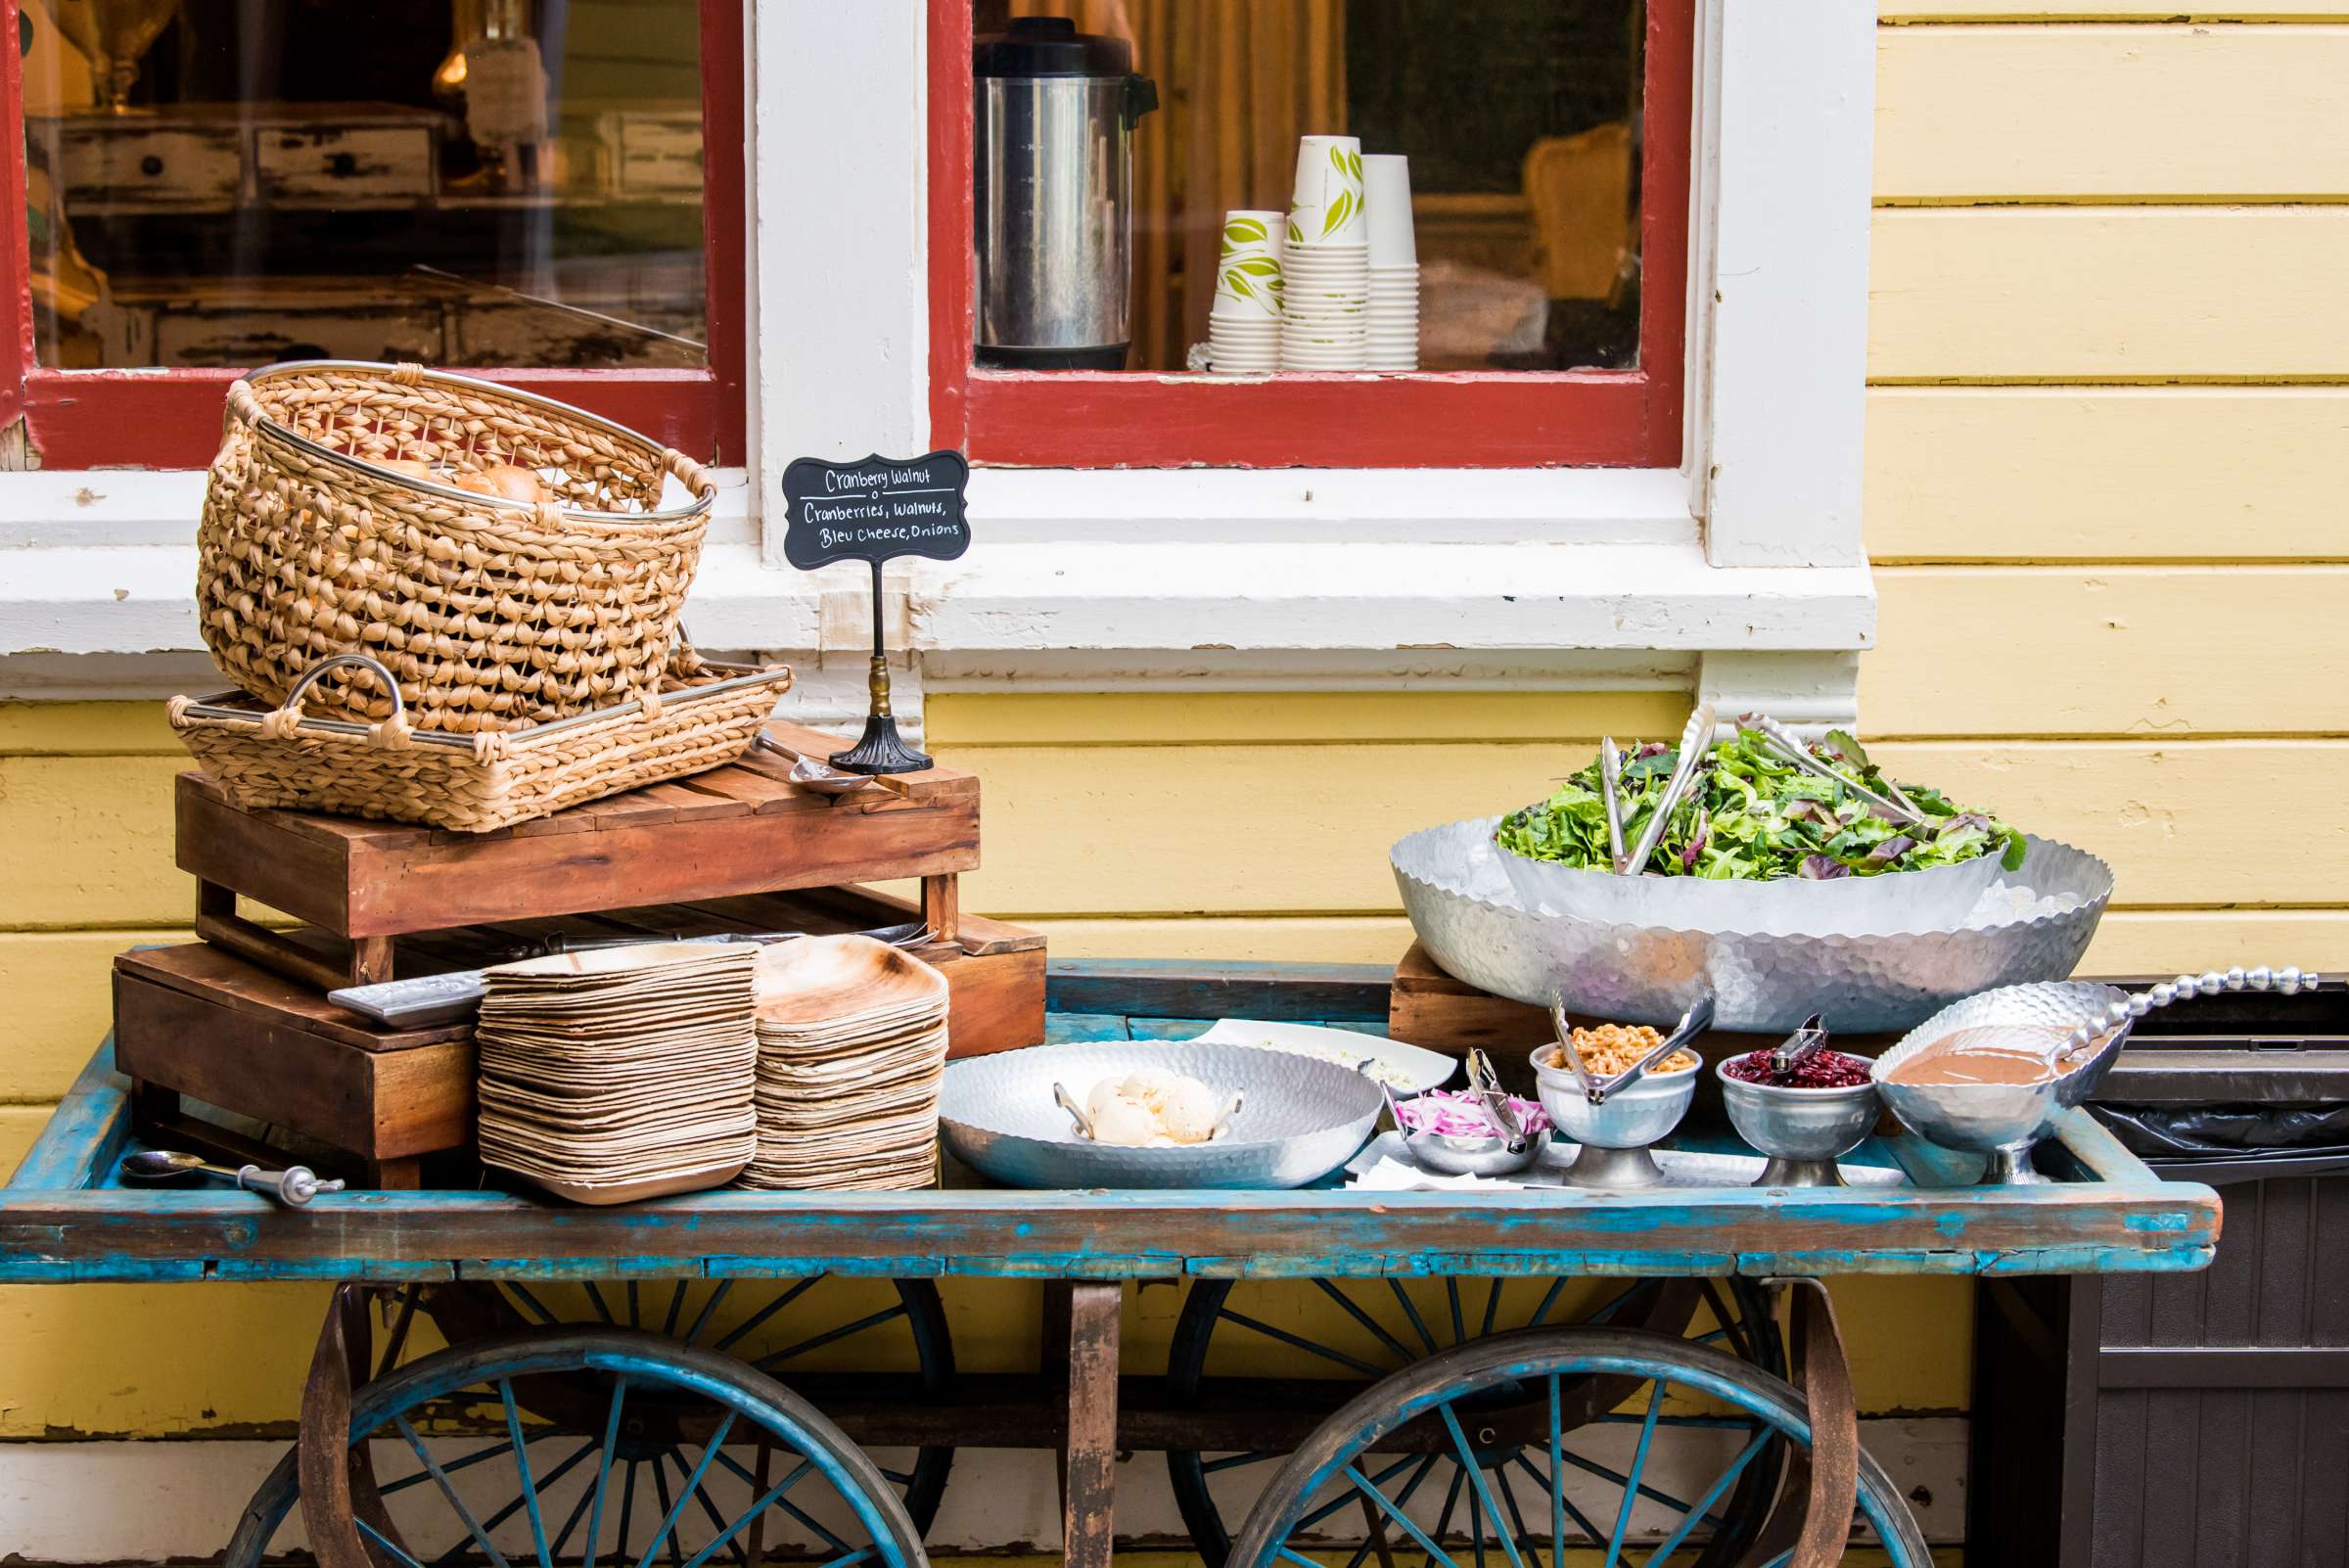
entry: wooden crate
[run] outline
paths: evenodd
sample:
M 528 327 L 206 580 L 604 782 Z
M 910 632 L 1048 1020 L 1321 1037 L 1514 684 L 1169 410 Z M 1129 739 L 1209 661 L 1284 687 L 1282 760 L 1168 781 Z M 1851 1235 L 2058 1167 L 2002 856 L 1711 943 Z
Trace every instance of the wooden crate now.
M 921 879 L 925 916 L 941 942 L 956 937 L 957 874 L 978 865 L 980 782 L 971 774 L 944 767 L 885 778 L 878 786 L 844 796 L 823 796 L 787 783 L 788 765 L 771 753 L 751 752 L 735 763 L 679 781 L 634 790 L 502 830 L 469 833 L 294 811 L 243 809 L 199 771 L 180 774 L 176 792 L 176 861 L 199 880 L 198 934 L 322 989 L 390 978 L 393 939 L 406 934 L 556 915 L 896 879 Z M 238 895 L 347 941 L 344 950 L 291 951 L 276 935 L 235 913 Z M 766 731 L 794 751 L 823 756 L 841 748 L 838 738 L 776 722 Z
M 474 1064 L 470 1025 L 384 1031 L 324 999 L 336 988 L 484 965 L 548 939 L 770 931 L 852 931 L 923 920 L 929 940 L 915 951 L 948 978 L 952 1051 L 967 1056 L 1042 1040 L 1045 952 L 1041 935 L 960 914 L 957 875 L 978 865 L 980 781 L 950 767 L 890 777 L 844 797 L 795 787 L 780 757 L 756 750 L 730 765 L 491 832 L 467 833 L 297 811 L 242 809 L 200 771 L 176 782 L 176 862 L 198 879 L 197 945 L 123 954 L 115 964 L 116 1061 L 132 1081 L 143 1129 L 192 1141 L 212 1135 L 181 1114 L 181 1096 L 318 1141 L 345 1157 L 372 1185 L 415 1186 L 424 1157 L 471 1144 Z M 773 722 L 767 733 L 794 752 L 829 756 L 839 739 Z M 895 878 L 920 881 L 919 906 L 856 886 Z M 305 923 L 286 932 L 239 912 L 242 898 Z
M 343 1173 L 375 1186 L 419 1186 L 425 1157 L 471 1146 L 476 1068 L 470 1022 L 400 1030 L 377 1026 L 327 1001 L 318 989 L 206 943 L 124 952 L 115 963 L 115 1064 L 138 1084 L 141 1127 L 154 1137 L 205 1141 L 214 1135 L 179 1104 L 181 1095 L 346 1154 Z M 914 916 L 914 905 L 866 889 L 843 887 L 477 926 L 401 940 L 395 965 L 400 978 L 473 966 L 560 932 L 574 938 L 780 930 L 852 931 L 898 923 Z M 934 940 L 912 950 L 949 981 L 951 1054 L 962 1057 L 1041 1042 L 1044 1034 L 1045 953 L 1042 935 L 966 915 L 953 940 Z M 331 933 L 306 928 L 273 936 L 289 949 L 329 965 L 341 945 Z

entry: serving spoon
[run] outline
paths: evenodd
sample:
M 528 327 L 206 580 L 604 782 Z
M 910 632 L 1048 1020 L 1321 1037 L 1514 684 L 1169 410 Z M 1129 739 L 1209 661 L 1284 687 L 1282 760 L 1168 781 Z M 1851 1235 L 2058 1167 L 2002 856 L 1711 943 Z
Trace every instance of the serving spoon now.
M 273 1173 L 252 1163 L 235 1169 L 209 1163 L 195 1154 L 169 1150 L 143 1150 L 124 1155 L 117 1166 L 126 1180 L 153 1185 L 202 1176 L 228 1180 L 242 1189 L 257 1192 L 291 1209 L 305 1206 L 319 1193 L 344 1191 L 346 1183 L 340 1179 L 321 1180 L 309 1168 L 298 1165 Z
M 2199 995 L 2247 991 L 2262 992 L 2276 990 L 2286 995 L 2317 988 L 2322 977 L 2288 965 L 2275 970 L 2263 965 L 2246 970 L 2242 967 L 2182 975 L 2108 1006 L 2096 1016 L 2084 1021 L 2040 1058 L 2050 1070 L 2059 1073 L 2064 1060 L 2110 1035 L 2116 1029 L 2154 1010 Z

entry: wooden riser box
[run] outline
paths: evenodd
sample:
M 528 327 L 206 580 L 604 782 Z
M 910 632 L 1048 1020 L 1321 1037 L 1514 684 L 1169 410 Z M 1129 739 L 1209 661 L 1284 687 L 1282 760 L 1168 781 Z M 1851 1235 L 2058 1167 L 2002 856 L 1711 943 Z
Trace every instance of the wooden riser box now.
M 122 953 L 115 966 L 115 1065 L 141 1085 L 140 1118 L 150 1130 L 185 1140 L 219 1142 L 205 1127 L 177 1114 L 179 1095 L 328 1146 L 345 1156 L 336 1173 L 377 1186 L 417 1186 L 424 1157 L 471 1147 L 474 1110 L 474 1054 L 470 1022 L 393 1031 L 329 1003 L 319 991 L 205 943 Z M 852 931 L 915 919 L 914 906 L 865 889 L 842 888 L 757 896 L 400 937 L 393 965 L 401 978 L 480 965 L 560 931 L 576 939 L 743 931 Z M 1045 953 L 1042 935 L 962 915 L 958 940 L 912 949 L 950 982 L 950 1053 L 958 1057 L 1039 1043 L 1044 1036 Z M 304 928 L 284 936 L 330 961 L 338 940 Z

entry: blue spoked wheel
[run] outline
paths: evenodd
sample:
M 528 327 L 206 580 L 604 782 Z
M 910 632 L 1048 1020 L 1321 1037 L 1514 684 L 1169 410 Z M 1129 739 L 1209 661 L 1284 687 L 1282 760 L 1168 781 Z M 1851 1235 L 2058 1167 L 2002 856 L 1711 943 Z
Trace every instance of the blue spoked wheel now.
M 1704 1535 L 1728 1523 L 1720 1506 L 1757 1466 L 1810 1446 L 1803 1395 L 1784 1380 L 1711 1347 L 1634 1329 L 1583 1328 L 1509 1333 L 1443 1353 L 1372 1386 L 1327 1419 L 1273 1478 L 1236 1535 L 1229 1560 L 1234 1568 L 1359 1568 L 1374 1557 L 1382 1568 L 1411 1556 L 1434 1568 L 1557 1568 L 1568 1551 L 1603 1551 L 1602 1568 L 1617 1568 L 1632 1550 L 1650 1568 L 1692 1559 Z M 1874 1459 L 1861 1455 L 1858 1509 L 1896 1568 L 1928 1568 L 1929 1550 L 1904 1500 Z M 1593 1379 L 1631 1388 L 1603 1462 L 1589 1453 L 1608 1421 L 1575 1427 L 1564 1412 L 1573 1384 Z M 1510 1408 L 1530 1403 L 1547 1412 L 1539 1445 L 1497 1431 L 1487 1413 L 1497 1400 Z M 1665 1449 L 1686 1433 L 1705 1437 L 1703 1463 L 1692 1465 L 1683 1440 L 1673 1486 L 1661 1485 Z M 1428 1482 L 1445 1469 L 1454 1477 L 1440 1503 Z M 1614 1506 L 1593 1506 L 1592 1484 Z
M 1251 1434 L 1249 1449 L 1170 1450 L 1170 1480 L 1183 1518 L 1207 1568 L 1224 1568 L 1237 1525 L 1262 1484 L 1313 1430 L 1313 1423 L 1392 1376 L 1456 1350 L 1532 1329 L 1584 1325 L 1633 1328 L 1715 1347 L 1771 1375 L 1785 1371 L 1784 1344 L 1767 1297 L 1748 1280 L 1642 1279 L 1638 1280 L 1440 1278 L 1323 1279 L 1250 1285 L 1208 1279 L 1192 1285 L 1171 1344 L 1167 1386 L 1172 1401 Z M 1783 1458 L 1774 1447 L 1738 1475 L 1700 1537 L 1688 1568 L 1723 1568 L 1737 1562 L 1772 1511 Z M 1538 1389 L 1503 1382 L 1480 1392 L 1474 1401 L 1481 1428 L 1516 1453 L 1543 1449 L 1552 1412 Z M 1633 1380 L 1594 1372 L 1563 1379 L 1556 1416 L 1567 1431 L 1620 1426 L 1619 1407 L 1636 1391 Z M 1418 1489 L 1442 1499 L 1444 1520 L 1454 1519 L 1466 1489 L 1466 1470 L 1439 1450 Z M 1621 1485 L 1620 1473 L 1594 1460 L 1590 1486 Z M 1731 1413 L 1721 1420 L 1751 1432 L 1760 1421 Z M 1258 1407 L 1232 1421 L 1233 1405 Z
M 786 1541 L 790 1554 L 833 1568 L 926 1568 L 920 1534 L 880 1469 L 807 1402 L 735 1358 L 634 1330 L 543 1328 L 434 1352 L 355 1391 L 348 1443 L 371 1445 L 390 1530 L 357 1524 L 372 1558 L 401 1568 L 553 1568 L 556 1563 L 635 1568 L 753 1564 L 756 1550 Z M 250 1502 L 224 1556 L 225 1568 L 251 1568 L 288 1551 L 287 1525 L 299 1498 L 296 1456 L 290 1452 Z M 575 1423 L 527 1416 L 520 1390 L 527 1386 L 598 1387 L 602 1406 L 593 1421 Z M 404 1453 L 404 1470 L 385 1458 Z
M 817 1407 L 845 1419 L 844 1411 L 872 1407 L 948 1407 L 954 1403 L 955 1360 L 947 1321 L 934 1283 L 818 1274 L 791 1280 L 495 1281 L 431 1286 L 422 1297 L 423 1308 L 452 1345 L 540 1327 L 622 1327 L 653 1332 L 685 1347 L 708 1347 L 783 1380 Z M 926 1533 L 937 1514 L 953 1459 L 952 1446 L 929 1446 L 881 1467 L 919 1530 Z M 538 1378 L 518 1388 L 526 1411 L 583 1427 L 597 1416 L 609 1392 L 599 1381 Z M 636 1398 L 637 1418 L 646 1430 L 679 1443 L 678 1412 L 668 1411 L 660 1395 L 646 1390 Z

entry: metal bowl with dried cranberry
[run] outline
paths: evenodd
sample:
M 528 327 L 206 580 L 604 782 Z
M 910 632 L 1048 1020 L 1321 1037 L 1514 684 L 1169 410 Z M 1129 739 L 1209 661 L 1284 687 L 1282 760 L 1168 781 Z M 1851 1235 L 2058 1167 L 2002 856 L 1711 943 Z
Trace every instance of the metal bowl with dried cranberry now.
M 1716 1069 L 1726 1107 L 1738 1134 L 1770 1160 L 1756 1186 L 1844 1185 L 1835 1162 L 1865 1139 L 1878 1119 L 1879 1102 L 1868 1059 L 1827 1049 L 1823 1044 L 1780 1069 L 1773 1064 L 1774 1051 L 1767 1049 L 1726 1059 Z

